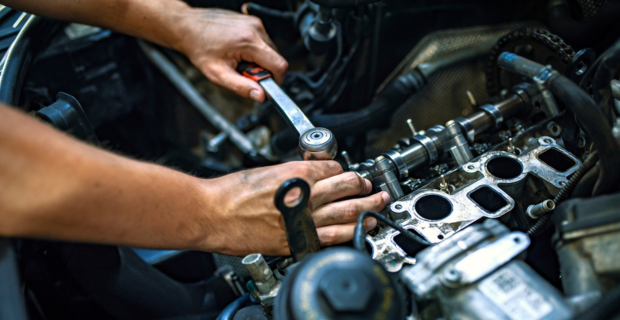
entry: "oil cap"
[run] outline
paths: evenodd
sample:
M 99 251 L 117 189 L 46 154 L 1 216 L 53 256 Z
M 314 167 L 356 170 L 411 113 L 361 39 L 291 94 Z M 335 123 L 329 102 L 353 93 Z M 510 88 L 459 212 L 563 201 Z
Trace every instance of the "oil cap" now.
M 324 250 L 306 257 L 300 263 L 286 278 L 275 301 L 274 314 L 276 320 L 331 319 L 396 319 L 405 317 L 403 295 L 388 272 L 375 262 L 365 253 L 349 248 L 342 247 Z

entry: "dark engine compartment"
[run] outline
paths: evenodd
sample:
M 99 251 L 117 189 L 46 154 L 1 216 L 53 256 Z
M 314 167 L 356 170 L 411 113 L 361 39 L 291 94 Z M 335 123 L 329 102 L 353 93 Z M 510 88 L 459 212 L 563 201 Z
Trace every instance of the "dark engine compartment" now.
M 316 126 L 330 129 L 337 139 L 342 167 L 372 181 L 376 191 L 387 191 L 394 202 L 382 212 L 381 224 L 358 242 L 314 253 L 297 262 L 288 257 L 232 257 L 201 252 L 163 251 L 21 239 L 15 243 L 29 317 L 37 319 L 323 319 L 551 319 L 617 317 L 620 225 L 619 110 L 620 21 L 619 1 L 565 0 L 537 1 L 288 1 L 188 1 L 192 6 L 217 7 L 259 16 L 290 67 L 282 87 Z M 186 58 L 174 51 L 107 30 L 32 17 L 3 69 L 0 97 L 32 114 L 54 104 L 62 91 L 78 100 L 97 138 L 80 137 L 116 153 L 161 164 L 205 179 L 244 169 L 297 160 L 298 135 L 275 110 L 271 100 L 258 105 L 210 83 Z M 240 149 L 183 91 L 198 94 L 252 142 L 252 151 Z M 161 69 L 171 65 L 190 85 L 177 83 Z M 318 28 L 328 38 L 312 36 Z

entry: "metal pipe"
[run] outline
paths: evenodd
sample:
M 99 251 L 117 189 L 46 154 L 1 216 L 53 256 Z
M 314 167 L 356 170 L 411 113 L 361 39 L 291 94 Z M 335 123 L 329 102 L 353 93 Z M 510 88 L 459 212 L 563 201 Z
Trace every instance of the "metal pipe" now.
M 543 214 L 553 211 L 555 208 L 555 202 L 552 200 L 547 200 L 535 205 L 530 205 L 526 210 L 527 215 L 533 219 L 537 219 Z
M 230 140 L 245 154 L 256 157 L 257 153 L 251 141 L 233 124 L 216 110 L 213 106 L 208 103 L 182 74 L 163 54 L 150 45 L 141 40 L 138 41 L 141 48 L 147 56 L 170 81 L 189 102 L 216 128 L 227 133 Z

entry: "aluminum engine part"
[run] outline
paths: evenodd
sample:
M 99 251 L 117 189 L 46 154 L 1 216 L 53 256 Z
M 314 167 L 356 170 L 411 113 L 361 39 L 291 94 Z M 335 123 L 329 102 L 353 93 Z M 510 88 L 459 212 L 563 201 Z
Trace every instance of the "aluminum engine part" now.
M 469 91 L 479 106 L 489 99 L 486 88 L 486 81 L 485 70 L 487 55 L 480 57 L 478 64 L 470 61 L 455 64 L 444 69 L 434 72 L 429 80 L 429 84 L 393 113 L 391 120 L 392 125 L 384 130 L 372 130 L 369 134 L 369 141 L 366 151 L 369 156 L 374 157 L 391 148 L 398 139 L 412 135 L 409 127 L 405 120 L 412 119 L 412 124 L 418 129 L 429 128 L 436 124 L 438 119 L 452 119 L 473 114 L 477 109 L 471 102 L 466 92 Z M 423 64 L 437 60 L 487 41 L 496 42 L 498 39 L 516 29 L 527 26 L 545 28 L 540 22 L 531 21 L 499 25 L 454 29 L 437 31 L 429 34 L 420 41 L 394 71 L 383 83 L 377 91 L 381 91 L 389 81 Z
M 480 224 L 474 225 L 446 241 L 424 250 L 417 255 L 418 263 L 403 270 L 400 277 L 413 293 L 416 300 L 436 300 L 441 306 L 443 317 L 447 319 L 509 319 L 514 320 L 529 319 L 567 319 L 572 317 L 571 311 L 558 291 L 550 285 L 523 262 L 514 259 L 529 246 L 530 242 L 528 235 L 518 231 L 509 233 L 508 228 L 496 220 L 489 219 Z
M 560 264 L 561 278 L 565 294 L 581 308 L 585 308 L 602 296 L 610 289 L 620 284 L 620 257 L 614 253 L 620 251 L 620 193 L 591 199 L 576 199 L 567 201 L 558 207 L 554 216 L 556 227 L 556 248 Z
M 515 196 L 522 192 L 527 176 L 531 175 L 541 180 L 551 195 L 555 195 L 568 182 L 568 177 L 582 165 L 581 161 L 556 144 L 554 139 L 545 136 L 537 138 L 531 147 L 519 156 L 503 151 L 491 151 L 470 162 L 459 167 L 410 194 L 391 204 L 390 209 L 392 216 L 405 218 L 397 222 L 404 228 L 413 230 L 432 243 L 440 243 L 481 218 L 499 218 L 514 209 L 515 202 L 511 195 Z M 374 236 L 367 235 L 366 239 L 373 248 L 373 258 L 391 272 L 398 272 L 404 264 L 416 264 L 416 259 L 407 255 L 405 251 L 395 243 L 395 238 L 400 232 L 391 228 L 384 228 Z

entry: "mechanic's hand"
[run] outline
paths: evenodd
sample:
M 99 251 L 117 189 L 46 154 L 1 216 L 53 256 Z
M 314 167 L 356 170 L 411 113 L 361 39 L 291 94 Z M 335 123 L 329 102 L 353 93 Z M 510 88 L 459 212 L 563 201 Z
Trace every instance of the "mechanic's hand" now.
M 288 67 L 287 61 L 276 52 L 274 45 L 268 36 L 260 19 L 253 16 L 248 16 L 225 10 L 217 9 L 193 9 L 189 12 L 190 17 L 182 19 L 184 33 L 178 43 L 174 47 L 187 55 L 194 65 L 202 71 L 211 81 L 232 91 L 242 96 L 262 103 L 265 98 L 265 92 L 258 83 L 242 76 L 235 70 L 238 63 L 242 60 L 255 63 L 272 72 L 276 82 L 281 83 L 284 73 Z
M 309 203 L 322 247 L 346 242 L 352 239 L 357 218 L 364 211 L 369 210 L 380 211 L 391 202 L 389 196 L 385 191 L 367 197 L 337 202 L 332 202 L 344 197 L 367 194 L 373 190 L 370 181 L 359 178 L 355 172 L 344 173 L 340 165 L 334 161 L 306 161 L 288 163 L 239 172 L 219 178 L 205 181 L 207 192 L 219 195 L 216 212 L 208 213 L 218 215 L 217 235 L 209 235 L 207 246 L 214 252 L 241 256 L 251 253 L 259 252 L 269 256 L 284 255 L 290 254 L 286 237 L 283 217 L 274 204 L 275 193 L 282 183 L 292 178 L 299 177 L 308 182 L 311 188 Z M 372 230 L 378 222 L 373 218 L 369 218 L 365 220 L 366 230 Z M 284 201 L 293 202 L 297 197 L 291 190 Z

